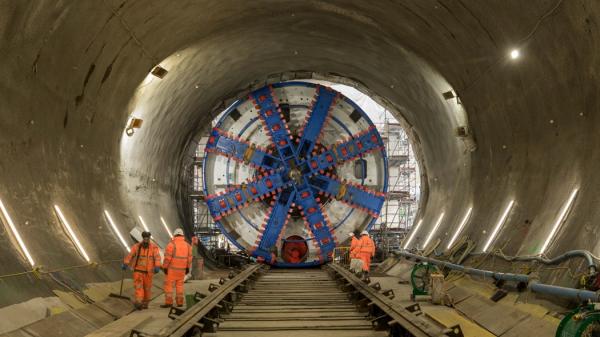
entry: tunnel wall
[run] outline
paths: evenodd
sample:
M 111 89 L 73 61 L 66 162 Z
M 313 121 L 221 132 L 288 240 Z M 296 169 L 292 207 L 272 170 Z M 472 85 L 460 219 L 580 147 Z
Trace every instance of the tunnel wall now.
M 58 204 L 75 227 L 93 261 L 108 261 L 121 258 L 124 250 L 101 214 L 107 208 L 124 234 L 133 228 L 140 212 L 159 229 L 157 215 L 164 215 L 171 226 L 186 221 L 175 208 L 185 150 L 196 131 L 213 118 L 210 113 L 221 101 L 269 80 L 268 75 L 300 70 L 335 75 L 356 80 L 399 110 L 418 138 L 427 175 L 428 196 L 420 211 L 423 218 L 422 234 L 432 228 L 441 211 L 446 213 L 438 235 L 450 235 L 471 203 L 474 215 L 464 231 L 482 243 L 510 198 L 517 202 L 495 244 L 509 254 L 530 253 L 542 240 L 574 185 L 582 186 L 558 243 L 549 250 L 549 255 L 578 247 L 597 251 L 597 187 L 598 103 L 598 26 L 600 5 L 593 1 L 535 1 L 485 2 L 473 0 L 452 3 L 412 1 L 378 6 L 360 1 L 255 1 L 251 2 L 135 1 L 70 2 L 6 1 L 0 3 L 0 102 L 0 195 L 37 263 L 48 269 L 84 264 L 58 222 L 51 205 Z M 134 108 L 136 94 L 151 68 L 168 57 L 167 77 L 149 84 L 160 89 L 144 114 L 145 124 L 128 142 L 134 142 L 133 152 L 122 151 L 123 129 Z M 33 275 L 6 277 L 0 284 L 0 306 L 48 293 L 57 286 L 51 282 L 42 284 Z M 444 100 L 441 93 L 453 88 L 464 107 L 477 147 L 473 153 L 456 134 L 455 100 Z M 0 235 L 0 275 L 19 273 L 29 268 L 3 231 Z M 76 272 L 61 273 L 73 285 L 120 277 L 113 264 Z M 524 56 L 515 63 L 506 58 L 509 49 L 518 44 Z

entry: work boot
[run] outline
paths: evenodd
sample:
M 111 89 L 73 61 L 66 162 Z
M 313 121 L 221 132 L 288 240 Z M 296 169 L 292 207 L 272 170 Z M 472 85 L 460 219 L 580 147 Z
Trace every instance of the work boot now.
M 171 308 L 172 306 L 172 304 L 163 304 L 159 306 L 162 308 Z
M 183 303 L 179 304 L 179 303 L 175 306 L 179 307 L 183 307 Z
M 136 310 L 142 310 L 142 306 L 143 307 L 141 303 L 134 303 L 134 306 Z
M 142 309 L 148 309 L 149 305 L 148 307 L 148 303 L 143 303 L 142 305 Z

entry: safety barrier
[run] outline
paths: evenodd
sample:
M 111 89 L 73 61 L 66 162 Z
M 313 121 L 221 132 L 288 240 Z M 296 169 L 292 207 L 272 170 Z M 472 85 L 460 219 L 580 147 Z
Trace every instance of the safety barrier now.
M 336 247 L 333 252 L 333 257 L 332 259 L 333 263 L 338 264 L 344 266 L 349 266 L 350 264 L 350 247 L 344 246 L 340 247 Z

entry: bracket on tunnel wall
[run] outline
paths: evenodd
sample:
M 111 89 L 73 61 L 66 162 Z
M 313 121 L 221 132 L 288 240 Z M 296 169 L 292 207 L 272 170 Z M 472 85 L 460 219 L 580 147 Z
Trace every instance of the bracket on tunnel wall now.
M 125 130 L 126 134 L 131 137 L 134 133 L 134 129 L 140 129 L 143 123 L 143 120 L 138 118 L 131 118 Z

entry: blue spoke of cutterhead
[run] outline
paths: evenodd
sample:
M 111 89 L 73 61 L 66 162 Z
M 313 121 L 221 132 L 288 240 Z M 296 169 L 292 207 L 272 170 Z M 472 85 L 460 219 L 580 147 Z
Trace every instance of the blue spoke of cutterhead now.
M 255 168 L 261 169 L 265 171 L 275 170 L 281 166 L 281 162 L 279 158 L 270 155 L 267 150 L 244 139 L 233 135 L 217 128 L 214 128 L 205 147 L 205 152 L 222 155 Z
M 313 237 L 319 248 L 320 252 L 320 258 L 324 263 L 330 259 L 336 244 L 335 239 L 332 233 L 329 225 L 329 221 L 326 215 L 322 212 L 320 203 L 316 199 L 311 188 L 308 185 L 304 184 L 300 186 L 296 186 L 297 191 L 296 198 L 296 204 L 301 207 L 301 213 L 309 228 L 313 235 Z
M 248 206 L 253 201 L 257 201 L 263 199 L 267 196 L 275 194 L 282 191 L 284 187 L 289 186 L 289 184 L 286 184 L 278 173 L 271 173 L 264 176 L 260 175 L 255 178 L 250 180 L 238 187 L 232 187 L 222 193 L 206 196 L 206 203 L 211 214 L 217 221 L 226 216 L 238 210 Z
M 373 191 L 364 186 L 346 182 L 342 182 L 334 177 L 327 175 L 317 175 L 311 177 L 309 180 L 310 185 L 319 192 L 343 202 L 351 206 L 367 213 L 376 218 L 379 216 L 379 212 L 385 200 L 385 195 L 381 192 Z
M 355 135 L 343 142 L 337 143 L 329 147 L 324 151 L 318 154 L 308 156 L 306 160 L 309 168 L 315 174 L 335 166 L 358 158 L 374 151 L 384 151 L 384 144 L 377 131 L 373 126 L 367 130 Z
M 295 159 L 295 149 L 292 143 L 292 138 L 287 123 L 283 117 L 283 115 L 274 96 L 272 88 L 269 86 L 260 89 L 252 93 L 250 97 L 253 101 L 258 112 L 259 116 L 265 127 L 268 135 L 278 151 L 280 157 L 283 162 L 286 162 L 291 159 Z
M 273 203 L 268 213 L 268 218 L 261 228 L 261 232 L 258 236 L 256 243 L 257 247 L 253 252 L 253 255 L 257 257 L 262 257 L 266 262 L 270 263 L 275 262 L 273 259 L 274 257 L 273 250 L 279 239 L 284 227 L 287 222 L 289 217 L 288 213 L 290 209 L 291 205 L 294 201 L 296 192 L 294 188 L 287 188 L 280 192 L 276 199 Z
M 329 113 L 331 108 L 335 103 L 339 97 L 339 94 L 329 88 L 321 86 L 317 86 L 315 100 L 311 109 L 306 117 L 306 122 L 300 133 L 301 137 L 297 149 L 297 153 L 300 158 L 304 158 L 313 151 L 315 144 L 318 142 L 326 122 L 329 118 Z

